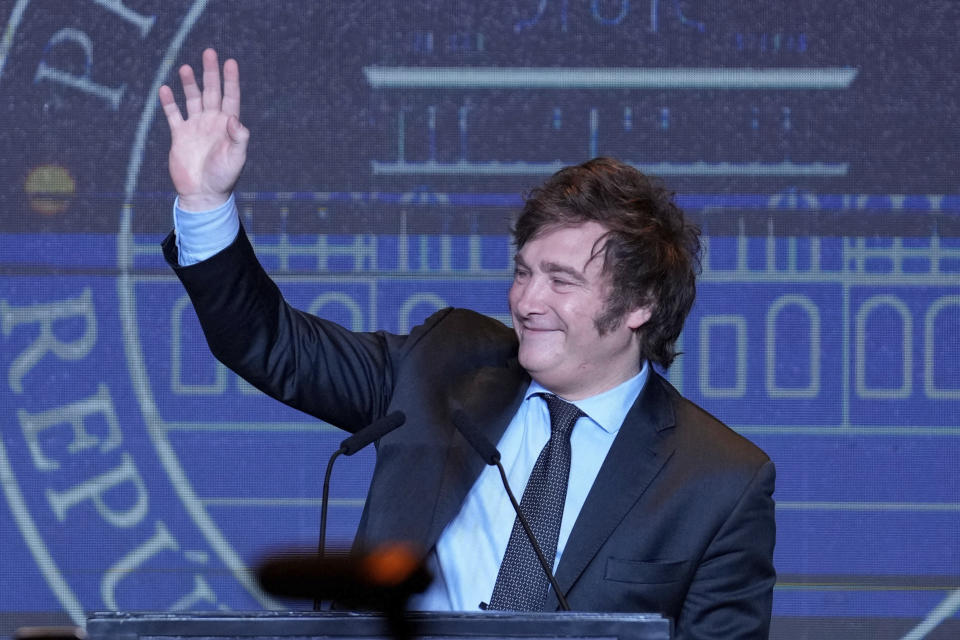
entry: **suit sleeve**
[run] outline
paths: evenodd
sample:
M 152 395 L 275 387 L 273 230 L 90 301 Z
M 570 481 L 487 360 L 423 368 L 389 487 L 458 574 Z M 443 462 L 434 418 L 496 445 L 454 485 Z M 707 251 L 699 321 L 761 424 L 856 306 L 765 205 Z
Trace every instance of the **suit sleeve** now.
M 772 562 L 775 539 L 775 520 L 773 495 L 775 480 L 775 467 L 768 459 L 758 470 L 730 514 L 709 545 L 697 569 L 676 625 L 676 638 L 685 640 L 702 639 L 759 639 L 768 637 L 772 604 L 772 594 L 777 575 Z
M 175 239 L 172 232 L 163 243 L 164 254 L 188 292 L 211 350 L 216 358 L 260 390 L 291 406 L 349 431 L 354 431 L 385 414 L 392 394 L 395 364 L 412 338 L 384 333 L 353 333 L 336 324 L 299 311 L 287 304 L 278 288 L 261 267 L 242 228 L 230 246 L 205 261 L 186 267 L 178 266 Z

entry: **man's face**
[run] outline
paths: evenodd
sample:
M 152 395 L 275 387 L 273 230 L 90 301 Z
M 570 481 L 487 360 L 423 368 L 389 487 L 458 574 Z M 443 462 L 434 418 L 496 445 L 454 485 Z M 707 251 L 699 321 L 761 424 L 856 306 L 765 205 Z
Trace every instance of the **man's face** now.
M 602 273 L 603 255 L 590 259 L 597 240 L 607 231 L 600 223 L 588 222 L 579 225 L 549 229 L 527 242 L 517 254 L 515 275 L 509 296 L 513 324 L 519 340 L 519 362 L 535 380 L 549 390 L 570 400 L 583 399 L 610 389 L 636 374 L 640 366 L 640 344 L 633 331 L 650 317 L 647 308 L 628 311 L 617 327 L 602 335 L 598 332 L 595 321 L 602 313 L 611 290 L 609 278 Z

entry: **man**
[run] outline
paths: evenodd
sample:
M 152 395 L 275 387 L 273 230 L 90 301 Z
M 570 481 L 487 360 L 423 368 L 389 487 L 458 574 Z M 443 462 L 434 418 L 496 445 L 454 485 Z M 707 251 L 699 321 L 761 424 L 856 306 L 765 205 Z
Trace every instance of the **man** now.
M 204 51 L 202 93 L 189 66 L 180 69 L 188 117 L 184 121 L 168 86 L 159 94 L 171 131 L 170 172 L 178 193 L 174 232 L 164 243 L 165 254 L 189 292 L 214 355 L 257 387 L 281 401 L 349 431 L 398 409 L 407 413 L 407 424 L 380 440 L 374 474 L 357 535 L 362 545 L 402 539 L 421 545 L 438 579 L 414 606 L 426 609 L 557 609 L 558 599 L 536 570 L 495 470 L 487 467 L 454 428 L 455 416 L 464 416 L 500 449 L 511 483 L 536 522 L 534 528 L 572 610 L 660 612 L 674 619 L 678 638 L 759 638 L 767 635 L 775 574 L 771 563 L 774 541 L 773 466 L 764 453 L 678 394 L 650 365 L 670 366 L 677 337 L 694 298 L 699 236 L 663 189 L 627 165 L 604 158 L 562 170 L 531 194 L 515 226 L 516 269 L 509 300 L 514 329 L 470 311 L 445 309 L 405 336 L 357 333 L 290 308 L 257 261 L 239 223 L 231 192 L 243 166 L 249 133 L 239 122 L 239 77 L 236 61 L 225 62 L 223 96 L 216 53 Z

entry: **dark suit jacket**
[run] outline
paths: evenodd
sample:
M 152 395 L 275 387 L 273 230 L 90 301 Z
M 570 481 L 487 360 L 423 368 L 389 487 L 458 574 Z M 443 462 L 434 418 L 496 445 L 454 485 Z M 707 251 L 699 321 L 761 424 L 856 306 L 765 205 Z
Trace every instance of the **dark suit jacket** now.
M 392 411 L 404 410 L 408 422 L 379 442 L 376 466 L 357 536 L 366 545 L 405 539 L 428 551 L 457 512 L 484 464 L 451 424 L 451 412 L 462 406 L 496 444 L 521 402 L 530 378 L 516 361 L 517 342 L 513 331 L 496 321 L 470 311 L 451 309 L 439 311 L 405 337 L 384 333 L 354 333 L 289 307 L 256 259 L 243 231 L 232 245 L 207 261 L 185 268 L 178 267 L 172 234 L 164 243 L 165 254 L 188 291 L 214 355 L 261 390 L 290 405 L 347 430 L 355 430 Z M 571 534 L 557 571 L 557 580 L 574 610 L 660 612 L 675 619 L 678 638 L 766 638 L 775 576 L 772 561 L 775 532 L 773 499 L 774 467 L 762 451 L 682 396 L 662 377 L 652 372 L 601 468 Z M 546 608 L 558 606 L 553 591 Z

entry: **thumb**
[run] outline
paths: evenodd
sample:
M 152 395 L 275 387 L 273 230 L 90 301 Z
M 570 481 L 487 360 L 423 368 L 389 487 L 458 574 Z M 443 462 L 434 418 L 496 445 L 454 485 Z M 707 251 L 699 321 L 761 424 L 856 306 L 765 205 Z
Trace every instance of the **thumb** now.
M 231 116 L 227 124 L 227 132 L 232 144 L 240 147 L 241 150 L 245 148 L 250 136 L 250 131 L 240 123 L 239 119 L 235 116 Z

